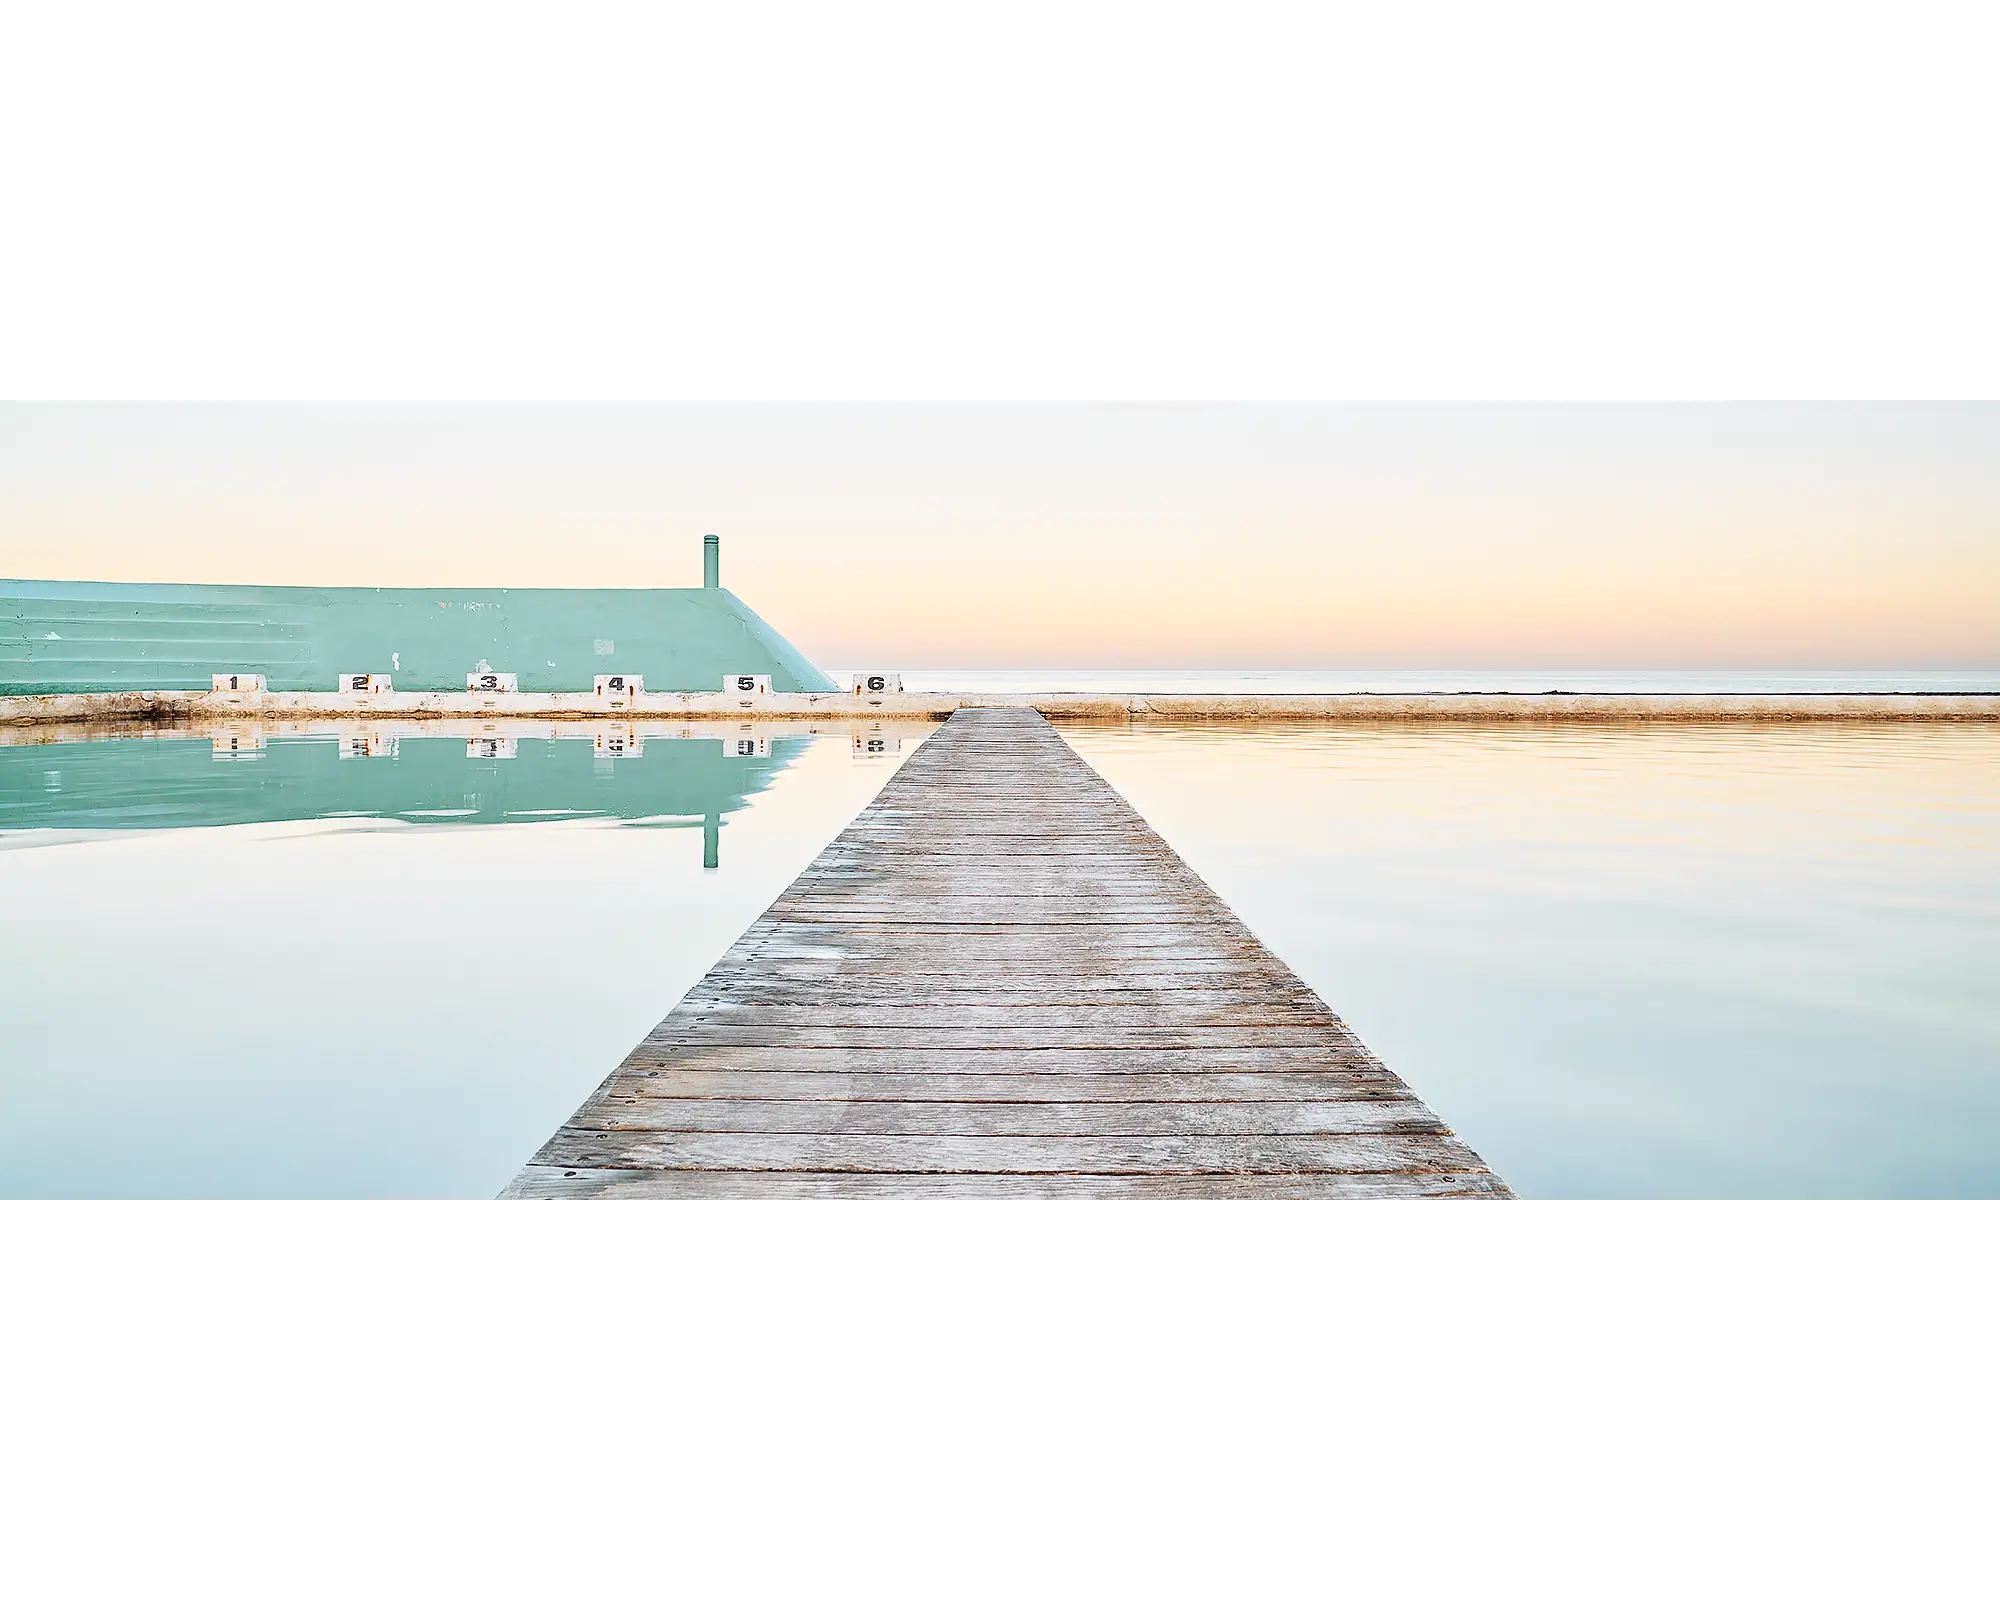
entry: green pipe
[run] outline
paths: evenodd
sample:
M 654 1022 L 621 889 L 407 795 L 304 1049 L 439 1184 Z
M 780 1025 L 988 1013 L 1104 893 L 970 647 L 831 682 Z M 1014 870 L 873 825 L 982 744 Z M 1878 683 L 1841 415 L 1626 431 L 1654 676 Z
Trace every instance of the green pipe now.
M 719 537 L 711 534 L 704 536 L 703 548 L 704 572 L 703 587 L 709 589 L 716 589 L 720 587 L 719 578 Z

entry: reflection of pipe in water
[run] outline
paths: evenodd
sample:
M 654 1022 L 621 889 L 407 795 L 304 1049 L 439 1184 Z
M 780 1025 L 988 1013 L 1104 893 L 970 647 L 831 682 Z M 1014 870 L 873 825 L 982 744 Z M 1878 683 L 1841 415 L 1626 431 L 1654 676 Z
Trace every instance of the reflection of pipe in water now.
M 712 811 L 705 815 L 704 820 L 703 865 L 704 869 L 715 869 L 719 867 L 719 834 L 720 816 L 718 812 Z

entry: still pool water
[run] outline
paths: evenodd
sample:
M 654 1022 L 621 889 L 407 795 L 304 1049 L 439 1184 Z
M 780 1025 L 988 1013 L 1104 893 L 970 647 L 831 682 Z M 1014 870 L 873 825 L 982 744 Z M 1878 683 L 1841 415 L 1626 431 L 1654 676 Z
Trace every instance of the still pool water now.
M 1970 726 L 1287 729 L 1270 725 L 1076 732 L 1072 742 L 1292 966 L 1524 1196 L 2000 1196 L 2000 729 Z
M 807 736 L 794 725 L 737 729 L 572 724 L 534 736 L 430 724 L 391 730 L 344 728 L 0 746 L 0 1196 L 491 1196 L 918 746 L 929 725 Z
M 1526 1196 L 1996 1196 L 2000 1182 L 2000 731 L 1969 727 L 1293 728 L 1269 725 L 1067 729 L 1071 741 L 1361 1034 Z M 490 1196 L 916 747 L 924 726 L 813 735 L 791 727 L 469 728 L 369 725 L 0 745 L 0 1195 Z

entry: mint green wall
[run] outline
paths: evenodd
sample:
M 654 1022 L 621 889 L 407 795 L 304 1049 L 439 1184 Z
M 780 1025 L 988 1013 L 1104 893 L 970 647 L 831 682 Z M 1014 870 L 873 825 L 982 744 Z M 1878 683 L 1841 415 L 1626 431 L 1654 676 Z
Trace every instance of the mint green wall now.
M 725 673 L 768 673 L 779 691 L 830 691 L 833 683 L 727 589 L 413 589 L 90 583 L 0 580 L 0 695 L 143 689 L 208 689 L 213 672 L 263 672 L 272 689 L 331 691 L 340 672 L 389 673 L 397 690 L 464 690 L 466 675 L 484 659 L 493 670 L 518 673 L 522 691 L 589 691 L 597 673 L 643 674 L 647 690 L 718 690 Z

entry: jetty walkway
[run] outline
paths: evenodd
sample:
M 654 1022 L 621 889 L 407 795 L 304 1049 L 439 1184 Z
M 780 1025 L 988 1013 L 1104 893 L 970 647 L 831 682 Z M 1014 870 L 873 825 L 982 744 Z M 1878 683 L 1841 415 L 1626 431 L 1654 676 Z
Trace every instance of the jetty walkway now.
M 1035 710 L 959 709 L 514 1178 L 506 1197 L 1506 1197 L 1510 1191 L 1223 903 Z

